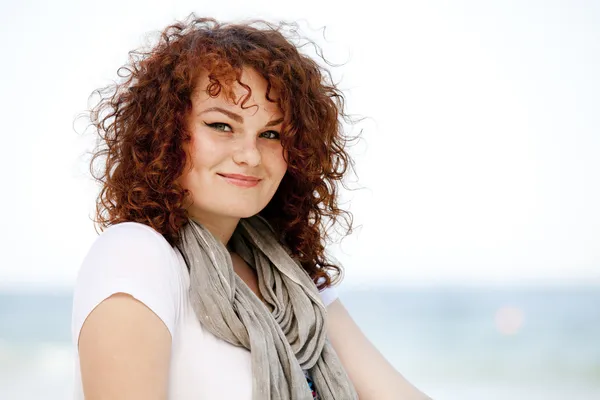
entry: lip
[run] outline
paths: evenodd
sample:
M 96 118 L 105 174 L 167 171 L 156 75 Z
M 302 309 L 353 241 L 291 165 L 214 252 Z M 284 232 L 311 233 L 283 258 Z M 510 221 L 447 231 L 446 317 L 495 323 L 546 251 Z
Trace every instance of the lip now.
M 225 179 L 227 182 L 236 186 L 243 187 L 247 188 L 256 186 L 262 179 L 256 177 L 239 174 L 224 174 L 218 173 L 218 175 Z

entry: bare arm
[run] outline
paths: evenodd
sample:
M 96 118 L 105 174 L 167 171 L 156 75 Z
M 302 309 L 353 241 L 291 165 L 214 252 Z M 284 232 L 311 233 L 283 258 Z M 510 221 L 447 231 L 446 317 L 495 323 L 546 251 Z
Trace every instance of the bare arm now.
M 328 306 L 328 335 L 333 346 L 356 389 L 361 400 L 425 400 L 429 398 L 408 382 L 381 354 L 361 331 L 339 299 Z
M 167 400 L 168 377 L 171 348 L 171 337 L 169 331 L 160 318 L 141 302 L 124 293 L 116 293 L 103 301 L 90 313 L 82 327 L 78 343 L 83 389 L 86 400 Z

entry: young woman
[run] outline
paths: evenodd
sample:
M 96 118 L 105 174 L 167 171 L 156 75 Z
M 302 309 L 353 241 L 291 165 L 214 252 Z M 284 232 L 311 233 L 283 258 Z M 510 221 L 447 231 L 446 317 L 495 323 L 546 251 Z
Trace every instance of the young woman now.
M 344 116 L 343 97 L 321 66 L 300 52 L 285 34 L 285 25 L 274 26 L 264 23 L 230 24 L 192 17 L 165 29 L 158 44 L 148 53 L 133 53 L 121 82 L 105 91 L 90 115 L 101 139 L 92 163 L 92 172 L 102 186 L 97 203 L 97 222 L 103 230 L 81 265 L 74 296 L 73 336 L 76 347 L 76 399 L 176 400 L 349 399 L 426 399 L 397 372 L 363 335 L 331 288 L 333 275 L 338 276 L 341 268 L 330 263 L 325 254 L 326 224 L 344 223 L 350 229 L 349 214 L 338 208 L 336 185 L 344 176 L 350 162 L 340 121 Z

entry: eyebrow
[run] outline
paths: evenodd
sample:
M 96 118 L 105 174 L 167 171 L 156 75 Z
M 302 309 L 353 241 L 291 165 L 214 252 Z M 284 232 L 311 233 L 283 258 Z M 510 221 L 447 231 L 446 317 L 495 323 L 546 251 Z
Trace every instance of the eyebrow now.
M 242 116 L 238 114 L 220 107 L 211 107 L 204 110 L 197 115 L 200 115 L 209 112 L 219 112 L 225 115 L 239 123 L 243 123 L 244 120 Z M 271 127 L 279 124 L 284 121 L 283 117 L 269 122 L 264 126 Z

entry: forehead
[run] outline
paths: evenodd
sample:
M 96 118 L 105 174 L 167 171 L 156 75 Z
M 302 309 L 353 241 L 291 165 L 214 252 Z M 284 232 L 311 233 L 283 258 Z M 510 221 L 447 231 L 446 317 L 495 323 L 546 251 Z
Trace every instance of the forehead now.
M 196 82 L 192 97 L 193 108 L 206 108 L 218 105 L 222 107 L 232 108 L 252 114 L 257 113 L 266 113 L 270 115 L 282 115 L 281 111 L 277 103 L 277 95 L 272 89 L 269 94 L 271 101 L 267 100 L 267 93 L 268 83 L 262 76 L 252 69 L 248 68 L 244 68 L 241 75 L 240 82 L 235 81 L 228 86 L 224 84 L 217 96 L 211 96 L 208 90 L 211 84 L 207 72 L 202 72 Z M 231 89 L 232 99 L 227 96 Z

